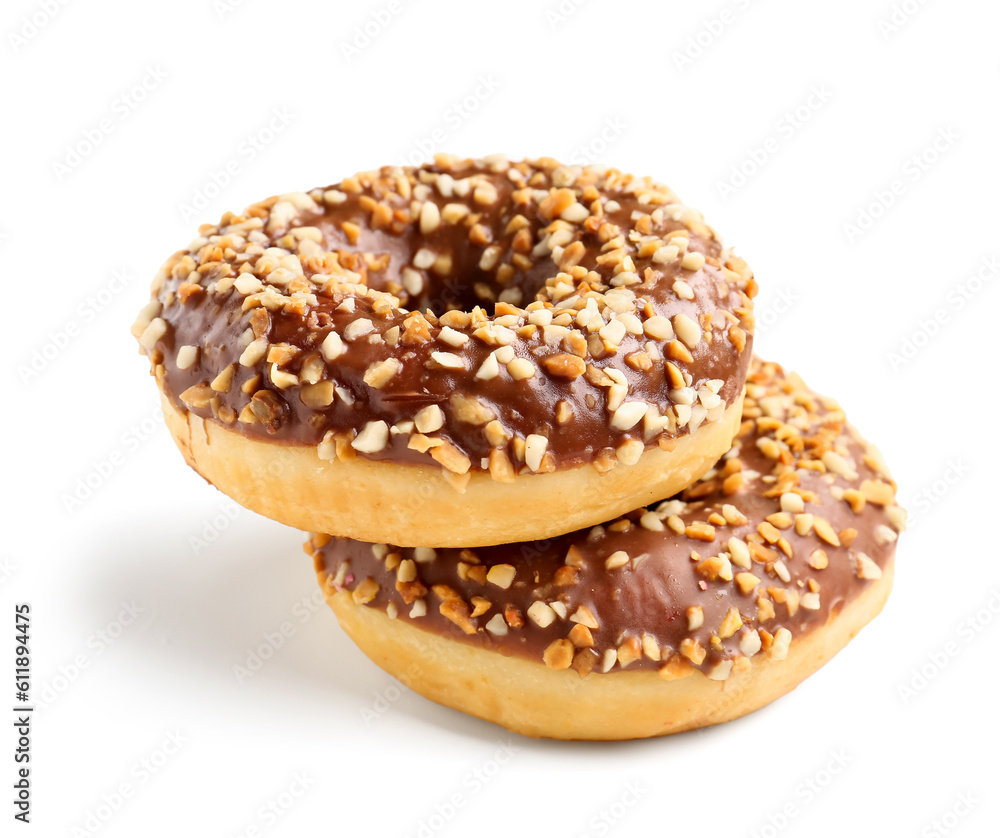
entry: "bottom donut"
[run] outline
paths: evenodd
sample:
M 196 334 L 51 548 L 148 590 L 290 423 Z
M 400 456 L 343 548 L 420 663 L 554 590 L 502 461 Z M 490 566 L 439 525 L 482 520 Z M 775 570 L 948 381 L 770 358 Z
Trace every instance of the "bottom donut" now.
M 879 454 L 850 427 L 837 403 L 818 395 L 776 365 L 757 361 L 750 372 L 741 428 L 732 448 L 707 475 L 674 498 L 594 527 L 552 539 L 470 549 L 397 548 L 314 534 L 307 543 L 323 592 L 345 631 L 376 664 L 425 697 L 529 736 L 569 739 L 625 739 L 665 735 L 728 721 L 762 707 L 788 692 L 842 649 L 882 608 L 892 587 L 894 546 L 906 515 L 895 503 L 895 486 Z
M 726 722 L 757 710 L 784 695 L 828 661 L 880 612 L 892 587 L 892 565 L 881 578 L 825 626 L 790 646 L 785 660 L 765 659 L 721 682 L 700 674 L 667 682 L 656 672 L 636 670 L 582 679 L 574 670 L 557 671 L 530 661 L 455 642 L 399 620 L 390 621 L 384 613 L 355 603 L 349 591 L 324 588 L 326 598 L 344 631 L 373 662 L 413 691 L 437 703 L 495 723 L 526 736 L 573 740 L 621 740 L 662 736 Z

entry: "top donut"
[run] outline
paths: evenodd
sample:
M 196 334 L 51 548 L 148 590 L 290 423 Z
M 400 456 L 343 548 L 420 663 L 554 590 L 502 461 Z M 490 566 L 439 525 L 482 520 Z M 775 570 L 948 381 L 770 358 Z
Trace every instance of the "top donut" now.
M 252 440 L 311 447 L 324 462 L 368 461 L 433 469 L 461 493 L 479 476 L 497 482 L 588 467 L 600 474 L 638 463 L 649 450 L 673 451 L 679 438 L 734 417 L 705 470 L 731 443 L 751 352 L 755 282 L 747 264 L 725 248 L 712 228 L 663 184 L 610 169 L 561 165 L 549 158 L 514 163 L 497 155 L 476 161 L 441 155 L 420 168 L 387 167 L 349 177 L 330 187 L 272 197 L 199 229 L 199 237 L 169 258 L 153 282 L 152 297 L 133 328 L 172 409 Z

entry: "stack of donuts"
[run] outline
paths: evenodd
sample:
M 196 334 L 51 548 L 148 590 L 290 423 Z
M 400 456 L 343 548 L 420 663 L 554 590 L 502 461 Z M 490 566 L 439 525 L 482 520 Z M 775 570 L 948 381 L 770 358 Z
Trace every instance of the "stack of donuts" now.
M 513 162 L 499 155 L 476 160 L 440 155 L 430 165 L 363 172 L 326 188 L 272 197 L 208 226 L 163 265 L 133 329 L 158 384 L 167 425 L 188 463 L 217 488 L 254 511 L 310 533 L 306 546 L 324 593 L 344 630 L 374 662 L 424 696 L 524 734 L 567 739 L 625 739 L 673 733 L 737 718 L 786 693 L 835 654 L 882 608 L 891 588 L 895 542 L 905 523 L 886 464 L 849 424 L 836 401 L 811 391 L 799 377 L 753 355 L 755 278 L 699 214 L 654 180 L 594 166 L 566 166 L 548 158 Z

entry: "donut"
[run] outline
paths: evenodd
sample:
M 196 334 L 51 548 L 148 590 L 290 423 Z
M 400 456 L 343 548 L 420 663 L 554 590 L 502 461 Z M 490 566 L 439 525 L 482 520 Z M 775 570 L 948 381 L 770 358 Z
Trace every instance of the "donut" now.
M 346 633 L 379 667 L 425 697 L 529 736 L 568 739 L 629 739 L 675 733 L 738 718 L 784 695 L 838 652 L 880 611 L 891 589 L 896 538 L 905 526 L 905 512 L 895 503 L 895 485 L 881 456 L 849 426 L 837 402 L 814 393 L 776 364 L 755 361 L 749 373 L 740 431 L 730 450 L 700 480 L 669 500 L 616 517 L 603 524 L 550 539 L 473 549 L 405 548 L 313 534 L 306 545 L 325 596 Z
M 665 186 L 611 169 L 560 165 L 551 159 L 515 163 L 498 156 L 469 161 L 442 155 L 422 168 L 388 167 L 350 177 L 331 187 L 273 197 L 201 228 L 195 241 L 169 258 L 153 282 L 152 297 L 132 327 L 161 391 L 167 425 L 190 465 L 235 501 L 291 526 L 374 542 L 463 547 L 546 537 L 589 525 L 675 493 L 705 472 L 727 450 L 739 424 L 743 387 L 751 353 L 755 280 L 745 262 L 723 247 L 715 232 Z

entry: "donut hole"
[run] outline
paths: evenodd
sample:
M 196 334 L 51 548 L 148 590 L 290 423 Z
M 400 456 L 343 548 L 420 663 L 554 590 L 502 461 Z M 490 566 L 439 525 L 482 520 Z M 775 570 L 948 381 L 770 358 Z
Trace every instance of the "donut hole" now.
M 437 316 L 451 310 L 471 311 L 477 305 L 492 313 L 495 303 L 502 302 L 517 306 L 525 306 L 536 298 L 550 272 L 542 265 L 526 272 L 517 272 L 506 278 L 506 282 L 499 281 L 497 272 L 486 272 L 475 266 L 467 270 L 454 270 L 447 275 L 438 275 L 432 270 L 416 271 L 420 276 L 419 283 L 413 275 L 405 277 L 403 289 L 399 294 L 402 305 L 410 310 L 431 311 Z
M 410 308 L 422 311 L 432 311 L 437 317 L 449 310 L 471 311 L 477 305 L 491 309 L 499 297 L 499 289 L 495 289 L 487 276 L 480 271 L 476 271 L 480 276 L 460 276 L 438 277 L 432 274 L 426 278 L 423 289 L 418 295 L 412 296 L 404 303 Z

